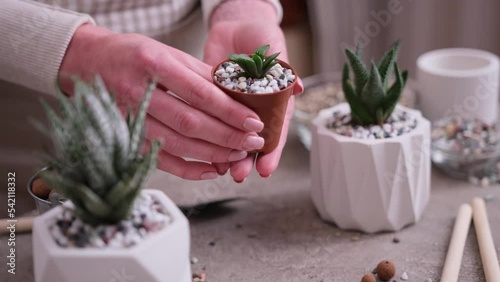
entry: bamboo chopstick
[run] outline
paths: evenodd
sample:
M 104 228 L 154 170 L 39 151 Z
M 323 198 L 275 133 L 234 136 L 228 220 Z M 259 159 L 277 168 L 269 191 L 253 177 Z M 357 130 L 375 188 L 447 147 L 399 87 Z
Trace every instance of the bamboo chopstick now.
M 441 277 L 441 282 L 454 282 L 458 281 L 458 278 L 462 259 L 466 240 L 470 225 L 472 217 L 472 207 L 468 204 L 464 204 L 460 206 L 458 211 L 448 250 Z
M 15 232 L 18 233 L 27 232 L 31 232 L 34 216 L 26 216 L 28 217 L 23 217 L 11 219 L 0 219 L 0 234 L 7 234 L 11 232 L 8 228 L 12 224 L 16 225 L 15 226 Z
M 487 212 L 485 207 L 485 203 L 483 199 L 476 196 L 472 201 L 473 215 L 473 219 L 480 252 L 481 258 L 486 279 L 487 282 L 500 282 L 500 268 L 492 235 L 488 220 Z

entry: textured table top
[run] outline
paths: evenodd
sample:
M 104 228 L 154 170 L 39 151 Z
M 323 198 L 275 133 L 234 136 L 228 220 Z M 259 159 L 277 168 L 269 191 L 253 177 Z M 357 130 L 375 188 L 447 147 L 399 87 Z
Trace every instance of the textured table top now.
M 314 209 L 310 196 L 309 156 L 292 131 L 279 168 L 269 179 L 261 179 L 256 173 L 241 184 L 235 184 L 227 175 L 215 181 L 197 182 L 184 181 L 164 173 L 156 173 L 150 181 L 149 186 L 165 191 L 177 204 L 190 204 L 215 199 L 237 196 L 244 199 L 228 203 L 221 207 L 199 209 L 189 216 L 191 231 L 191 255 L 199 261 L 192 265 L 193 273 L 205 272 L 208 282 L 259 281 L 309 281 L 313 282 L 328 281 L 359 281 L 363 274 L 371 271 L 378 261 L 385 259 L 394 260 L 398 270 L 397 282 L 402 271 L 406 271 L 411 281 L 439 280 L 456 213 L 460 204 L 468 202 L 475 196 L 495 195 L 496 199 L 486 204 L 497 250 L 500 255 L 500 186 L 481 188 L 472 186 L 467 183 L 449 178 L 433 169 L 431 200 L 421 221 L 398 232 L 368 235 L 340 230 L 333 225 L 322 222 Z M 17 275 L 6 274 L 4 254 L 0 260 L 4 271 L 0 276 L 0 281 L 33 281 L 31 235 L 17 235 Z M 459 281 L 485 281 L 474 232 L 471 228 L 467 241 Z M 0 237 L 0 252 L 6 254 L 6 237 Z M 392 242 L 395 237 L 399 239 L 399 243 Z

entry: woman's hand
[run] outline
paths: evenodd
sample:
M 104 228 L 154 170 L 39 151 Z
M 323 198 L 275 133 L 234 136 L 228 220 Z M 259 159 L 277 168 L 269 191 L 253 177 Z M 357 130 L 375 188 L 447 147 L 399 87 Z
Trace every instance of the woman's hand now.
M 141 99 L 148 81 L 153 78 L 157 79 L 162 89 L 156 89 L 148 110 L 147 125 L 147 140 L 163 139 L 163 149 L 160 154 L 158 168 L 183 178 L 192 180 L 215 179 L 220 172 L 212 163 L 226 163 L 238 161 L 246 158 L 249 151 L 261 148 L 265 141 L 255 133 L 262 130 L 263 124 L 255 113 L 227 96 L 213 84 L 210 75 L 211 67 L 189 55 L 144 36 L 135 34 L 115 34 L 105 29 L 88 24 L 80 27 L 76 32 L 68 48 L 61 67 L 59 77 L 61 89 L 71 95 L 72 85 L 70 76 L 77 75 L 86 80 L 93 78 L 96 74 L 100 74 L 109 90 L 117 95 L 116 100 L 124 113 L 129 106 L 135 109 Z M 166 93 L 167 88 L 178 95 L 180 99 Z M 185 157 L 199 160 L 204 162 L 184 160 Z
M 204 57 L 204 61 L 209 64 L 213 65 L 227 58 L 228 54 L 237 53 L 243 53 L 250 54 L 258 47 L 269 43 L 271 47 L 269 54 L 277 52 L 281 52 L 278 58 L 284 61 L 288 61 L 287 51 L 285 43 L 285 39 L 282 31 L 275 21 L 240 21 L 236 20 L 230 21 L 220 20 L 222 21 L 213 21 L 205 48 Z M 263 155 L 259 155 L 256 164 L 256 169 L 262 177 L 269 177 L 277 167 L 286 141 L 289 124 L 294 108 L 294 97 L 292 96 L 289 101 L 279 144 L 273 152 Z M 240 161 L 233 162 L 230 167 L 230 172 L 234 180 L 241 183 L 250 173 L 252 169 L 255 155 L 249 155 L 248 157 Z M 300 78 L 294 90 L 294 94 L 300 93 L 304 90 Z M 228 169 L 227 164 L 221 164 L 221 170 Z M 266 5 L 270 5 L 261 1 L 252 1 Z M 227 3 L 238 2 L 236 1 L 228 1 Z

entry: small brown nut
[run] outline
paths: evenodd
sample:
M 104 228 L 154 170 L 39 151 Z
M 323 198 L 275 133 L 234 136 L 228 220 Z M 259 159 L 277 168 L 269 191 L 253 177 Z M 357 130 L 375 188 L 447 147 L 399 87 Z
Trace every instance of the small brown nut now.
M 379 278 L 384 281 L 388 281 L 392 278 L 393 278 L 396 272 L 396 269 L 394 263 L 388 260 L 384 260 L 380 262 L 379 263 L 376 268 L 376 271 Z
M 32 192 L 38 197 L 45 200 L 48 199 L 49 195 L 52 190 L 45 182 L 43 179 L 39 178 L 38 178 L 34 180 L 32 184 Z
M 361 282 L 376 282 L 376 279 L 374 275 L 372 274 L 367 274 L 363 276 L 361 280 Z

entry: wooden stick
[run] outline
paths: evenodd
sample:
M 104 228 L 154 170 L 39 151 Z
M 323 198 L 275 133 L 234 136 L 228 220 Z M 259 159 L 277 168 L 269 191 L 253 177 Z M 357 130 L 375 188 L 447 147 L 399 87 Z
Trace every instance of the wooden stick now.
M 484 200 L 476 196 L 472 201 L 473 215 L 473 219 L 480 252 L 481 258 L 486 279 L 487 282 L 496 282 L 500 281 L 500 268 L 493 239 L 492 238 L 491 230 L 489 225 L 487 213 Z
M 0 234 L 6 234 L 10 233 L 12 228 L 8 228 L 14 225 L 15 231 L 17 233 L 27 232 L 31 232 L 32 228 L 33 220 L 36 217 L 30 216 L 26 217 L 23 217 L 11 219 L 0 219 Z
M 458 211 L 447 254 L 442 273 L 440 282 L 456 282 L 458 279 L 460 268 L 464 250 L 465 244 L 471 221 L 472 217 L 472 207 L 468 204 L 464 204 L 460 206 Z

